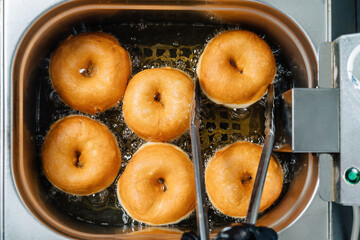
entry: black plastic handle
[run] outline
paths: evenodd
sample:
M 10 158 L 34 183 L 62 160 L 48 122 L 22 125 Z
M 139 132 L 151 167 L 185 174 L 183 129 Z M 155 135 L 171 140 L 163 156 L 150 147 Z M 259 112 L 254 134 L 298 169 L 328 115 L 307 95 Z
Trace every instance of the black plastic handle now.
M 252 225 L 248 224 L 244 224 L 242 225 L 227 227 L 226 227 L 212 240 L 277 240 L 278 238 L 277 232 L 273 230 L 273 229 L 265 227 L 259 227 Z M 200 240 L 199 236 L 194 232 L 190 231 L 192 232 L 185 232 L 182 236 L 181 240 Z

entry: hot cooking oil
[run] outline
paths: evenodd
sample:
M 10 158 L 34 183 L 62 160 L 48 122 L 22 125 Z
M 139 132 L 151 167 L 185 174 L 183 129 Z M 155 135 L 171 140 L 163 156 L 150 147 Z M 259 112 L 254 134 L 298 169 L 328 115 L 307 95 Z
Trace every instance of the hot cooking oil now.
M 36 138 L 40 176 L 48 197 L 60 208 L 71 216 L 82 221 L 95 224 L 121 226 L 124 231 L 144 228 L 143 225 L 130 218 L 118 202 L 116 194 L 116 184 L 121 174 L 137 149 L 146 142 L 138 137 L 127 127 L 122 115 L 122 103 L 102 113 L 87 116 L 98 120 L 107 125 L 117 138 L 122 157 L 122 166 L 116 181 L 107 189 L 99 193 L 88 196 L 75 196 L 64 193 L 57 189 L 48 182 L 41 169 L 40 151 L 46 133 L 54 122 L 59 119 L 72 114 L 84 114 L 67 107 L 61 100 L 52 87 L 48 71 L 48 66 L 51 52 L 39 63 L 40 73 L 36 76 L 38 81 L 35 121 Z M 171 22 L 158 22 L 146 23 L 142 21 L 118 24 L 96 24 L 82 23 L 78 26 L 74 26 L 63 38 L 70 34 L 75 34 L 88 31 L 103 31 L 111 34 L 117 38 L 122 46 L 128 50 L 131 56 L 132 64 L 132 76 L 145 69 L 169 66 L 183 70 L 195 80 L 198 60 L 207 42 L 219 32 L 231 29 L 239 29 L 239 26 L 219 24 L 179 24 Z M 246 109 L 231 109 L 215 104 L 202 95 L 201 100 L 201 117 L 200 132 L 202 156 L 205 165 L 217 150 L 236 141 L 248 141 L 260 144 L 264 143 L 264 98 Z M 277 94 L 292 87 L 292 69 L 280 48 L 263 34 L 258 33 L 272 48 L 277 64 L 277 72 L 274 83 Z M 284 181 L 283 192 L 285 192 L 296 168 L 296 157 L 286 153 L 276 154 L 282 165 L 284 173 Z M 235 219 L 225 216 L 212 207 L 208 200 L 210 228 L 241 221 L 241 219 Z M 171 142 L 184 150 L 191 157 L 191 145 L 189 131 Z M 194 229 L 196 225 L 195 212 L 189 218 L 174 226 L 178 228 Z

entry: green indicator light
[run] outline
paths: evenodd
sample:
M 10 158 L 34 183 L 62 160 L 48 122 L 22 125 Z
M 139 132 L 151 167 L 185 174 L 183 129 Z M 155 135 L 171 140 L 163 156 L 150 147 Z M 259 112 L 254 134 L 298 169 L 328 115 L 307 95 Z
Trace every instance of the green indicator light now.
M 352 184 L 357 184 L 360 180 L 360 171 L 358 169 L 351 167 L 353 168 L 349 168 L 345 173 L 345 177 L 346 181 Z

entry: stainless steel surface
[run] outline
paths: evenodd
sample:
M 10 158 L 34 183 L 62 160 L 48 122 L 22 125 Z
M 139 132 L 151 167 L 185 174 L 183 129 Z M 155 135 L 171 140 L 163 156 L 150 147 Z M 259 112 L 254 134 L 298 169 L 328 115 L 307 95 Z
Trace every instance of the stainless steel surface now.
M 279 235 L 279 240 L 333 240 L 331 235 L 328 234 L 329 225 L 328 224 L 329 219 L 328 208 L 328 202 L 323 201 L 318 195 L 314 198 L 312 203 L 302 217 L 298 219 L 296 223 L 287 231 L 281 232 Z
M 337 87 L 333 81 L 335 72 L 334 71 L 334 62 L 333 58 L 334 58 L 333 50 L 333 46 L 334 45 L 329 42 L 325 42 L 327 43 L 322 44 L 319 49 L 319 79 L 319 87 L 322 88 L 335 88 Z
M 335 188 L 336 185 L 335 180 L 339 177 L 336 175 L 339 175 L 335 172 L 334 165 L 334 161 L 333 157 L 329 154 L 320 154 L 319 157 L 319 179 L 320 177 L 319 186 L 319 190 L 320 196 L 323 200 L 331 202 L 331 201 L 335 201 L 335 194 L 337 190 Z
M 195 178 L 196 192 L 197 206 L 196 210 L 197 212 L 197 216 L 198 232 L 200 239 L 205 240 L 209 239 L 209 226 L 207 210 L 205 190 L 204 169 L 203 163 L 201 155 L 201 150 L 199 130 L 200 124 L 200 96 L 201 92 L 200 87 L 198 79 L 195 84 L 195 94 L 192 108 L 192 113 L 190 131 L 192 150 Z
M 334 89 L 330 88 L 326 89 L 319 88 L 313 89 L 304 89 L 297 88 L 289 90 L 282 95 L 282 108 L 284 116 L 282 120 L 282 125 L 284 126 L 283 141 L 278 147 L 278 151 L 286 151 L 299 152 L 326 153 L 335 153 L 339 152 L 339 89 Z
M 246 218 L 246 222 L 253 225 L 257 222 L 259 207 L 264 185 L 271 156 L 274 143 L 275 132 L 274 115 L 274 87 L 271 83 L 268 88 L 266 99 L 265 122 L 265 141 L 262 150 L 253 188 L 248 210 Z
M 0 230 L 0 239 L 3 239 L 4 222 L 5 218 L 4 209 L 4 164 L 5 164 L 3 160 L 4 150 L 4 138 L 3 133 L 5 132 L 4 125 L 3 112 L 4 114 L 4 100 L 3 102 L 5 92 L 4 89 L 4 74 L 3 61 L 4 51 L 3 46 L 4 48 L 3 27 L 3 1 L 0 0 L 0 57 L 0 112 Z
M 11 85 L 10 66 L 15 47 L 21 36 L 24 31 L 35 17 L 50 7 L 60 2 L 58 1 L 34 1 L 4 0 L 5 13 L 4 52 L 4 71 L 3 106 L 1 116 L 6 132 L 2 136 L 4 139 L 4 153 L 2 161 L 4 164 L 4 203 L 6 211 L 4 217 L 4 222 L 5 230 L 3 235 L 5 239 L 21 239 L 25 238 L 36 239 L 62 239 L 64 238 L 56 234 L 37 221 L 24 206 L 19 199 L 14 186 L 11 171 L 11 160 L 12 156 L 10 147 L 12 130 L 11 125 L 11 94 L 12 90 Z M 322 42 L 326 40 L 327 32 L 326 22 L 327 20 L 327 2 L 320 0 L 305 0 L 299 5 L 297 1 L 273 0 L 268 2 L 286 12 L 299 22 L 309 34 L 315 46 L 318 47 Z M 308 210 L 304 213 L 302 217 L 289 228 L 280 233 L 279 239 L 303 239 L 304 236 L 316 236 L 316 239 L 327 239 L 327 203 L 320 201 L 317 195 Z M 302 231 L 306 225 L 306 234 Z M 294 9 L 294 4 L 298 5 Z
M 331 25 L 327 24 L 330 22 L 330 14 L 331 0 L 302 0 L 301 2 L 293 0 L 266 0 L 266 2 L 278 8 L 290 16 L 299 23 L 299 24 L 310 37 L 316 49 L 318 49 L 323 42 L 331 40 Z

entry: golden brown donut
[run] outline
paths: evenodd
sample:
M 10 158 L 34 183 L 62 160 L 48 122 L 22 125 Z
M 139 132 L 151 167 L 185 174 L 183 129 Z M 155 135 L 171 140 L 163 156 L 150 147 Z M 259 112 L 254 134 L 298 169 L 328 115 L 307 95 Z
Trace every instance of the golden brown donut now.
M 113 183 L 119 171 L 121 164 L 121 155 L 115 138 L 106 126 L 96 121 L 84 116 L 79 116 L 73 115 L 64 118 L 54 123 L 50 128 L 46 136 L 43 144 L 41 153 L 43 169 L 45 174 L 48 179 L 54 186 L 67 193 L 78 195 L 88 195 L 102 191 Z
M 205 95 L 214 102 L 230 108 L 244 108 L 258 101 L 266 93 L 268 85 L 273 82 L 276 72 L 276 63 L 272 51 L 265 41 L 252 32 L 240 30 L 225 31 L 213 38 L 207 45 L 200 58 L 197 68 L 197 74 L 199 78 L 200 85 Z
M 184 133 L 190 127 L 190 118 L 191 106 L 194 95 L 194 84 L 191 78 L 186 74 L 179 70 L 167 67 L 165 68 L 147 69 L 135 75 L 130 81 L 124 96 L 123 109 L 124 120 L 132 131 L 142 138 L 151 141 L 168 141 L 178 137 Z
M 164 143 L 147 143 L 136 152 L 119 179 L 117 192 L 119 201 L 128 214 L 135 220 L 151 225 L 164 225 L 177 223 L 191 214 L 195 207 L 196 196 L 195 195 L 195 185 L 193 165 L 186 153 L 179 148 L 173 145 Z
M 131 67 L 130 58 L 128 52 L 120 46 L 117 40 L 112 36 L 108 34 L 100 32 L 94 32 L 92 33 L 83 33 L 75 36 L 71 35 L 58 47 L 51 57 L 49 72 L 53 86 L 60 97 L 67 105 L 76 110 L 91 114 L 98 112 L 102 112 L 115 105 L 122 97 L 125 91 L 127 81 L 130 75 Z
M 260 158 L 262 147 L 256 144 L 248 142 L 237 142 L 216 152 L 214 156 L 209 162 L 205 171 L 205 179 L 206 191 L 213 206 L 221 212 L 229 216 L 239 218 L 246 216 L 250 200 Z M 283 173 L 281 165 L 275 157 L 271 156 L 270 162 L 266 178 L 260 205 L 259 212 L 263 211 L 272 205 L 279 196 L 282 190 L 283 182 Z

